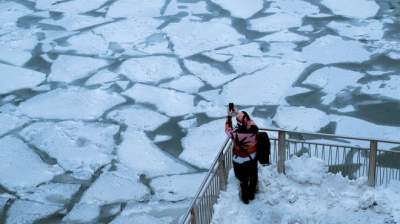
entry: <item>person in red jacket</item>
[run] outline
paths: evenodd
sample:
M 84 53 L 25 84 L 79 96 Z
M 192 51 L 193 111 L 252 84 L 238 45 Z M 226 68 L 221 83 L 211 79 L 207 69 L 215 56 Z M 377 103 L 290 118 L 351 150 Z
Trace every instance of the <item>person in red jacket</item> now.
M 254 200 L 258 179 L 257 160 L 256 156 L 257 146 L 257 138 L 258 128 L 254 121 L 250 117 L 246 111 L 239 111 L 235 108 L 232 110 L 228 110 L 228 113 L 225 125 L 225 131 L 229 138 L 231 138 L 233 142 L 233 157 L 232 157 L 235 176 L 240 182 L 240 196 L 243 203 L 248 204 L 250 200 Z M 232 114 L 236 112 L 237 128 L 234 129 L 232 125 Z

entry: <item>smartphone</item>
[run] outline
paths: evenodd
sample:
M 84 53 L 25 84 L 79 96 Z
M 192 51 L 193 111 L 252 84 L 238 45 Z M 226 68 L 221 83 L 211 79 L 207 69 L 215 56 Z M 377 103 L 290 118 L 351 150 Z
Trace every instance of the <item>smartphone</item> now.
M 229 103 L 229 111 L 233 111 L 234 109 L 234 104 L 233 103 Z

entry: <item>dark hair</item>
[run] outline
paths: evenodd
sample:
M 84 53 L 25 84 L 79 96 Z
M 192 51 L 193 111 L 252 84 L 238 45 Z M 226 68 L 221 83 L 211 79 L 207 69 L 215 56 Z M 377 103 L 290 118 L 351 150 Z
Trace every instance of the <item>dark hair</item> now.
M 240 111 L 244 114 L 243 119 L 246 118 L 248 120 L 250 120 L 250 117 L 246 111 Z

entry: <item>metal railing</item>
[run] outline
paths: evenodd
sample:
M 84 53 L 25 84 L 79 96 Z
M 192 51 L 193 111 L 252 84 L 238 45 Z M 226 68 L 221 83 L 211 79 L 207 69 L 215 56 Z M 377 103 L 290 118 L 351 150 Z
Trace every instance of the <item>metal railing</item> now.
M 266 129 L 264 128 L 259 131 L 267 131 L 270 137 L 271 149 L 270 160 L 272 164 L 276 165 L 278 173 L 285 173 L 285 160 L 294 156 L 300 156 L 306 154 L 313 157 L 317 157 L 325 161 L 329 168 L 329 172 L 339 173 L 351 179 L 366 176 L 368 177 L 368 185 L 372 186 L 386 184 L 393 180 L 400 180 L 400 146 L 400 142 L 396 141 L 362 138 L 327 134 L 293 131 L 289 131 L 278 129 Z M 221 190 L 225 190 L 227 185 L 227 177 L 232 165 L 232 142 L 228 139 L 226 139 L 203 182 L 202 183 L 187 212 L 182 218 L 182 223 L 207 224 L 211 222 L 213 213 L 213 206 L 217 201 Z M 393 150 L 395 147 L 399 151 Z M 386 149 L 378 149 L 382 147 Z

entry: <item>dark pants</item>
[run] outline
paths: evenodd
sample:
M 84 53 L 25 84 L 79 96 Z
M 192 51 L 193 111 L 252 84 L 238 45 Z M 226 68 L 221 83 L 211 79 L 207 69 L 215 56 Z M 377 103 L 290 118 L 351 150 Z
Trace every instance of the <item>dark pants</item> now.
M 240 164 L 233 162 L 233 166 L 235 175 L 238 180 L 240 181 L 240 185 L 242 197 L 242 199 L 245 203 L 249 198 L 250 200 L 254 199 L 254 196 L 256 189 L 258 181 L 258 176 L 257 161 L 258 160 L 254 159 L 241 164 Z

